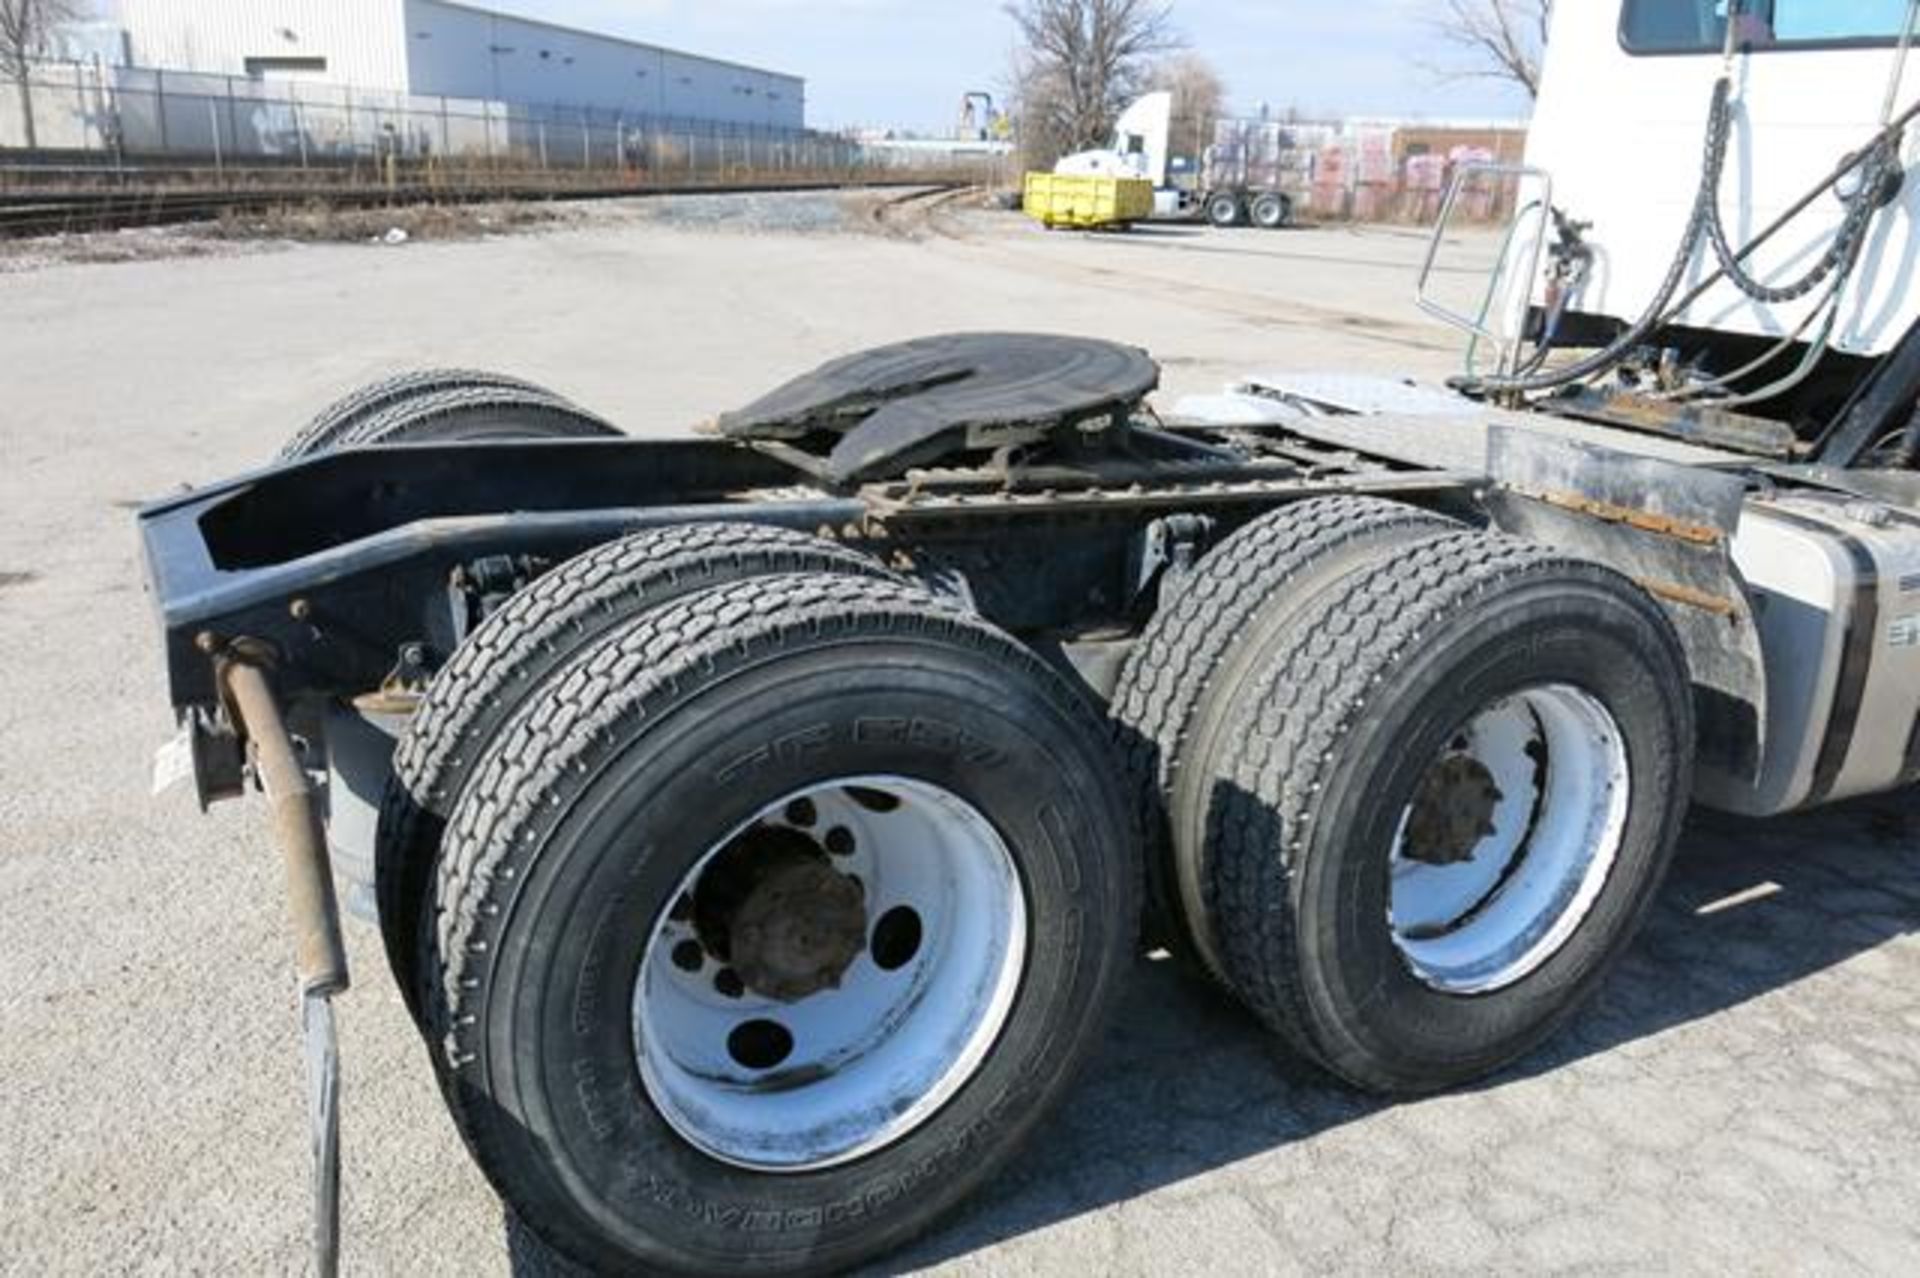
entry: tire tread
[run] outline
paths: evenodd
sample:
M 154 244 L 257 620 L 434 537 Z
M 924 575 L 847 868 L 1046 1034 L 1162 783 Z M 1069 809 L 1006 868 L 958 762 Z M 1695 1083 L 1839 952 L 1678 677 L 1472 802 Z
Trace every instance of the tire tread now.
M 1619 596 L 1635 598 L 1660 627 L 1671 627 L 1655 605 L 1612 569 L 1498 533 L 1461 532 L 1420 544 L 1400 556 L 1366 565 L 1329 590 L 1286 634 L 1226 736 L 1230 756 L 1205 761 L 1211 775 L 1251 797 L 1249 803 L 1211 805 L 1207 840 L 1215 849 L 1205 887 L 1233 988 L 1259 1019 L 1296 1051 L 1336 1076 L 1366 1088 L 1380 1083 L 1336 1041 L 1341 1036 L 1316 1023 L 1298 964 L 1273 961 L 1273 956 L 1297 952 L 1300 928 L 1298 890 L 1309 854 L 1315 807 L 1332 770 L 1342 765 L 1341 747 L 1390 669 L 1450 616 L 1469 615 L 1483 599 L 1535 577 L 1590 581 Z M 1270 846 L 1276 826 L 1285 846 Z
M 430 368 L 393 375 L 358 388 L 323 408 L 280 450 L 279 457 L 284 460 L 313 455 L 336 447 L 338 437 L 360 420 L 387 407 L 421 395 L 462 388 L 493 387 L 518 390 L 546 396 L 560 403 L 565 398 L 536 384 L 516 377 L 482 370 L 459 368 Z
M 1225 539 L 1201 560 L 1193 574 L 1156 612 L 1125 663 L 1111 711 L 1146 844 L 1149 883 L 1164 931 L 1176 932 L 1178 920 L 1168 802 L 1200 714 L 1246 627 L 1265 604 L 1310 566 L 1358 539 L 1404 529 L 1411 537 L 1427 531 L 1438 537 L 1459 524 L 1416 507 L 1371 497 L 1338 496 L 1306 500 L 1260 517 Z
M 435 438 L 435 427 L 465 414 L 510 412 L 525 425 L 528 438 L 590 438 L 619 436 L 621 432 L 603 419 L 546 391 L 492 385 L 456 387 L 412 396 L 348 423 L 331 441 L 331 448 L 348 448 Z

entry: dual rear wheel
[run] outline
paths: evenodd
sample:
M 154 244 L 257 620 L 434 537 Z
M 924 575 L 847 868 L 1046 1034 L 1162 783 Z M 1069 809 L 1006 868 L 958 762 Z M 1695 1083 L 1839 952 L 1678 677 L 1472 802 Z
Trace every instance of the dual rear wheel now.
M 1292 201 L 1282 193 L 1273 191 L 1259 192 L 1248 195 L 1233 191 L 1220 191 L 1207 196 L 1202 210 L 1208 221 L 1216 227 L 1229 228 L 1248 223 L 1261 229 L 1281 229 L 1292 222 Z
M 1135 944 L 1137 842 L 1104 726 L 1080 692 L 1011 637 L 844 548 L 802 534 L 727 524 L 642 534 L 557 568 L 484 622 L 432 686 L 402 749 L 382 828 L 382 875 L 396 904 L 414 892 L 419 944 L 393 950 L 414 986 L 452 1111 L 484 1169 L 526 1222 L 558 1249 L 594 1267 L 682 1272 L 836 1270 L 906 1240 L 992 1173 L 1060 1092 L 1095 1038 Z
M 1287 197 L 1277 192 L 1264 192 L 1254 197 L 1249 207 L 1249 215 L 1254 225 L 1265 230 L 1281 229 L 1292 221 L 1292 204 Z
M 1236 194 L 1229 192 L 1219 192 L 1208 197 L 1204 207 L 1205 214 L 1209 222 L 1216 227 L 1227 228 L 1239 225 L 1243 220 L 1243 203 Z
M 1528 1052 L 1584 1002 L 1626 946 L 1662 877 L 1690 789 L 1691 697 L 1683 651 L 1668 619 L 1637 585 L 1601 566 L 1509 538 L 1460 528 L 1389 503 L 1349 498 L 1303 503 L 1257 521 L 1217 548 L 1154 620 L 1124 672 L 1115 714 L 1147 816 L 1160 935 L 1174 937 L 1300 1055 L 1359 1087 L 1395 1094 L 1429 1091 L 1469 1081 Z
M 1136 943 L 1137 868 L 1147 866 L 1153 936 L 1188 953 L 1300 1054 L 1363 1088 L 1420 1092 L 1474 1078 L 1530 1049 L 1592 992 L 1649 903 L 1684 808 L 1691 729 L 1684 659 L 1668 621 L 1637 587 L 1605 569 L 1393 503 L 1342 497 L 1298 504 L 1248 524 L 1175 585 L 1130 658 L 1106 724 L 1068 681 L 1010 636 L 845 545 L 770 527 L 718 524 L 659 530 L 607 545 L 550 571 L 483 622 L 435 678 L 400 748 L 380 825 L 378 887 L 390 958 L 430 1042 L 454 1118 L 501 1195 L 553 1246 L 597 1268 L 808 1272 L 846 1267 L 908 1239 L 994 1172 L 1063 1089 L 1095 1038 Z M 331 447 L 379 434 L 378 421 L 433 422 L 448 401 L 545 394 L 508 386 L 424 384 L 341 412 Z
M 482 621 L 436 675 L 398 748 L 378 830 L 374 876 L 390 963 L 429 1044 L 449 1107 L 483 1169 L 518 1215 L 562 1253 L 607 1270 L 807 1272 L 841 1269 L 909 1238 L 994 1171 L 1064 1087 L 1097 1034 L 1134 947 L 1140 853 L 1103 720 L 1075 686 L 993 626 L 897 577 L 860 550 L 780 527 L 725 523 L 664 528 L 601 546 L 544 574 Z M 548 391 L 513 379 L 454 370 L 410 374 L 358 391 L 322 413 L 282 453 L 288 459 L 383 443 L 611 434 L 611 428 Z

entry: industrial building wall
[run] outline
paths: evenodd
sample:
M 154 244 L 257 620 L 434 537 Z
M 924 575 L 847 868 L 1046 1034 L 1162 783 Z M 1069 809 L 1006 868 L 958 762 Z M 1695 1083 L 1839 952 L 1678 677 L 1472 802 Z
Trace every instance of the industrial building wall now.
M 794 77 L 434 0 L 404 0 L 406 52 L 412 93 L 631 113 L 637 116 L 689 119 L 796 129 L 804 125 L 804 81 Z
M 405 30 L 400 0 L 109 0 L 104 17 L 118 22 L 126 31 L 127 59 L 132 65 L 268 79 L 320 80 L 362 88 L 403 92 L 407 87 Z

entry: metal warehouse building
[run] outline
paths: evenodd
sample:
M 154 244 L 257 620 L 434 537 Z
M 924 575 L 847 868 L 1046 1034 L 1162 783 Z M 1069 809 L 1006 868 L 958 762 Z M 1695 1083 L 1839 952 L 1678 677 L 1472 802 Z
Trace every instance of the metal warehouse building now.
M 129 65 L 280 81 L 323 81 L 382 92 L 531 104 L 785 129 L 804 127 L 804 80 L 796 77 L 441 0 L 108 0 L 107 19 L 119 29 L 124 61 Z

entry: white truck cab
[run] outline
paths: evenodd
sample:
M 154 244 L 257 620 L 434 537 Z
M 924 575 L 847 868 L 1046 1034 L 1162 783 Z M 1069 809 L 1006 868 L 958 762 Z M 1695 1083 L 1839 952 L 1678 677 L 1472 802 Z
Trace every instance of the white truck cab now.
M 1555 204 L 1585 223 L 1596 260 L 1577 310 L 1629 323 L 1655 294 L 1686 223 L 1699 185 L 1709 97 L 1726 63 L 1729 0 L 1559 0 L 1554 6 L 1545 70 L 1529 139 L 1528 162 L 1552 176 Z M 1900 108 L 1920 94 L 1920 69 L 1906 63 L 1900 44 L 1910 8 L 1907 0 L 1746 0 L 1734 7 L 1733 128 L 1722 190 L 1730 237 L 1743 244 L 1817 182 Z M 1887 352 L 1920 316 L 1920 289 L 1913 288 L 1920 183 L 1907 182 L 1893 207 L 1878 218 L 1831 339 L 1835 350 L 1867 356 Z M 1792 303 L 1762 303 L 1723 283 L 1686 308 L 1677 321 L 1701 329 L 1775 337 L 1791 333 L 1818 303 L 1817 293 Z M 1751 267 L 1763 282 L 1797 274 L 1831 241 L 1846 211 L 1838 197 L 1817 201 L 1756 255 Z M 1704 278 L 1712 260 L 1703 254 L 1694 264 L 1687 283 Z M 1916 139 L 1907 139 L 1902 158 L 1913 159 Z

